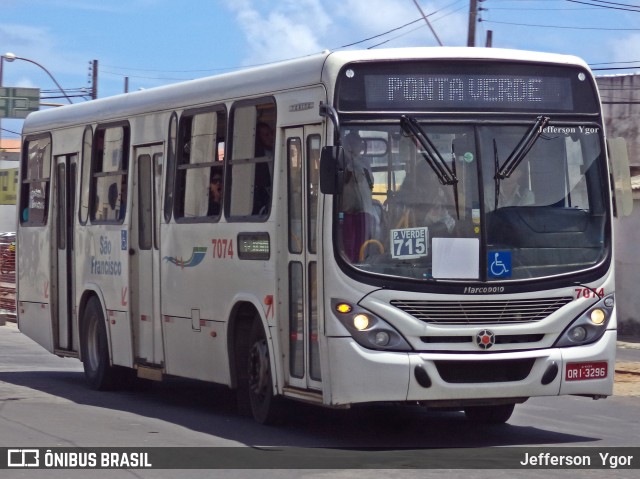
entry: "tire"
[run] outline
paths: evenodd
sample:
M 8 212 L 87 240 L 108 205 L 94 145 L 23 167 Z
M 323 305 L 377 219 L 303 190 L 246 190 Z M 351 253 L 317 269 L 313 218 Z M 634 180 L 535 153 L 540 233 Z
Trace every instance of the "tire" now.
M 273 383 L 268 344 L 265 333 L 259 320 L 255 319 L 252 324 L 249 336 L 248 346 L 245 350 L 246 358 L 246 376 L 243 375 L 246 382 L 245 390 L 248 395 L 250 410 L 253 417 L 257 422 L 267 425 L 279 424 L 282 420 L 281 399 L 273 394 Z
M 468 419 L 474 422 L 484 424 L 503 424 L 507 422 L 511 416 L 515 408 L 515 404 L 502 404 L 504 405 L 480 406 L 469 407 L 464 409 L 465 414 Z
M 81 346 L 82 350 L 82 360 L 85 374 L 85 378 L 90 388 L 94 390 L 105 390 L 112 389 L 114 385 L 115 373 L 114 369 L 110 364 L 108 342 L 104 317 L 101 305 L 98 299 L 93 296 L 88 303 L 84 315 L 84 326 Z

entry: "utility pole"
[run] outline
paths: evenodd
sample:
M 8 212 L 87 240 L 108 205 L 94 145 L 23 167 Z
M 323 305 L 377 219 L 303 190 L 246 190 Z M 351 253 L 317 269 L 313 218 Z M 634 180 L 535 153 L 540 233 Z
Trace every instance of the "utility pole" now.
M 493 37 L 493 32 L 492 30 L 488 30 L 486 34 L 486 41 L 485 46 L 488 48 L 492 47 Z
M 97 92 L 98 84 L 98 60 L 93 60 L 91 63 L 91 97 L 93 100 L 97 99 L 98 90 Z
M 470 0 L 469 18 L 468 31 L 468 35 L 467 46 L 471 47 L 475 47 L 476 26 L 477 16 L 477 0 Z

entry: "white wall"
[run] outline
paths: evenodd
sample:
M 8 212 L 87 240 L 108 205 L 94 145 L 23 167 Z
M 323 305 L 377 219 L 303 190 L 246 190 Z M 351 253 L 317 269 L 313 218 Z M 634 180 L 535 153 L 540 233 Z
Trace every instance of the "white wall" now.
M 634 207 L 631 216 L 614 220 L 615 237 L 616 295 L 616 303 L 620 334 L 640 334 L 640 295 L 637 290 L 640 279 L 640 250 L 638 246 L 640 235 L 640 190 L 634 188 Z M 640 174 L 640 75 L 615 75 L 602 77 L 597 79 L 603 103 L 608 137 L 623 137 L 627 143 L 630 162 L 632 166 L 632 174 Z
M 16 232 L 16 205 L 0 205 L 0 233 L 5 232 Z

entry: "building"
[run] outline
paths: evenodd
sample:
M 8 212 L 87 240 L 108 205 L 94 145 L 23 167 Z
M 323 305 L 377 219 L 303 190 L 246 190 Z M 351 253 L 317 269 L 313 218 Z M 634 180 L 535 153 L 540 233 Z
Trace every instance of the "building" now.
M 627 143 L 632 178 L 633 202 L 633 211 L 630 216 L 616 219 L 614 226 L 616 233 L 616 301 L 620 335 L 640 335 L 640 296 L 637 291 L 637 285 L 640 281 L 640 256 L 636 250 L 640 236 L 640 111 L 640 74 L 598 76 L 597 81 L 603 102 L 607 135 L 611 137 L 623 137 Z
M 0 139 L 0 233 L 7 232 L 15 232 L 17 187 L 18 183 L 18 171 L 20 155 L 21 139 Z

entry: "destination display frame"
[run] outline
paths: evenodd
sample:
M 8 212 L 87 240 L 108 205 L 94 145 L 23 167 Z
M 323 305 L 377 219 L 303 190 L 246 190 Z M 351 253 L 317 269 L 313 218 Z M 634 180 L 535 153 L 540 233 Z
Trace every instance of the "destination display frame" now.
M 349 64 L 343 68 L 338 76 L 336 92 L 336 103 L 340 112 L 391 111 L 413 112 L 422 111 L 447 112 L 467 111 L 474 112 L 503 112 L 598 113 L 598 99 L 591 75 L 580 67 L 492 61 L 424 61 L 385 62 L 365 62 Z

